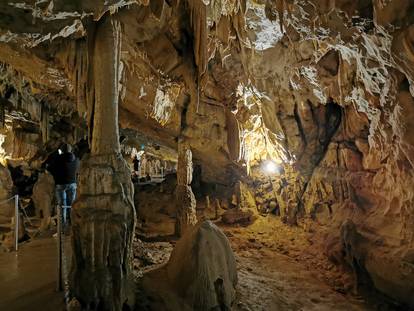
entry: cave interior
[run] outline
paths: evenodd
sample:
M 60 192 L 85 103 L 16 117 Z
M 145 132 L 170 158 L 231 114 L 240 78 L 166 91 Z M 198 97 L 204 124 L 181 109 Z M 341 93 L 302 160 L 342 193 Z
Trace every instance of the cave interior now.
M 0 310 L 174 310 L 414 310 L 414 0 L 9 0 L 0 2 Z

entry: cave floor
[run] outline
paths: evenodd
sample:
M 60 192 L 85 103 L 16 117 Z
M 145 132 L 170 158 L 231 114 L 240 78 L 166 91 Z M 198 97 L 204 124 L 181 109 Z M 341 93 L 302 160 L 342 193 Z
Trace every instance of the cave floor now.
M 47 237 L 43 238 L 38 238 L 19 246 L 18 252 L 0 253 L 0 310 L 17 311 L 33 310 L 52 311 L 64 310 L 64 293 L 56 291 L 57 283 L 57 248 L 56 239 L 52 237 Z
M 235 311 L 281 310 L 378 310 L 378 306 L 372 307 L 361 298 L 343 294 L 343 285 L 349 281 L 346 276 L 326 260 L 321 250 L 314 246 L 310 236 L 301 227 L 290 227 L 283 224 L 277 216 L 258 217 L 254 224 L 246 227 L 219 225 L 229 239 L 236 256 L 238 268 L 238 296 L 234 307 Z M 63 292 L 56 292 L 56 240 L 50 237 L 36 239 L 21 246 L 17 254 L 13 252 L 0 254 L 0 310 L 62 310 L 64 305 Z M 145 259 L 149 264 L 141 265 L 137 264 L 135 272 L 140 274 L 167 261 L 172 250 L 174 242 L 155 242 L 147 243 L 141 242 L 133 247 L 142 249 L 137 252 L 137 256 Z M 390 308 L 379 308 L 384 311 Z
M 229 239 L 236 258 L 238 269 L 238 296 L 233 310 L 239 311 L 280 310 L 378 310 L 393 310 L 386 306 L 374 306 L 363 299 L 349 294 L 350 288 L 346 289 L 347 284 L 353 284 L 350 276 L 341 271 L 327 260 L 325 254 L 313 244 L 310 234 L 301 227 L 290 227 L 282 223 L 279 217 L 269 215 L 268 217 L 259 217 L 254 224 L 245 227 L 237 226 L 226 226 L 221 223 L 217 223 Z M 146 270 L 157 267 L 167 261 L 174 243 L 166 242 L 141 243 L 146 251 L 145 258 L 151 258 L 152 264 L 144 265 Z M 139 310 L 157 310 L 150 304 L 144 303 Z M 135 272 L 142 271 L 142 265 Z
M 238 298 L 235 309 L 240 311 L 255 310 L 372 310 L 362 299 L 340 293 L 342 287 L 334 288 L 335 278 L 347 277 L 336 271 L 334 266 L 309 252 L 311 243 L 303 229 L 284 225 L 276 216 L 260 217 L 254 224 L 247 227 L 237 227 L 221 226 L 230 241 L 236 256 L 238 267 Z

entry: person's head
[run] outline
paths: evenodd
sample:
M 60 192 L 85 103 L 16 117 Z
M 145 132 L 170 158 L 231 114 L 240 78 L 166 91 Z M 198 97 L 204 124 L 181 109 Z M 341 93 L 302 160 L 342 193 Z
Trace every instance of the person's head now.
M 64 153 L 68 153 L 72 152 L 72 146 L 69 144 L 65 143 L 61 145 L 60 150 Z

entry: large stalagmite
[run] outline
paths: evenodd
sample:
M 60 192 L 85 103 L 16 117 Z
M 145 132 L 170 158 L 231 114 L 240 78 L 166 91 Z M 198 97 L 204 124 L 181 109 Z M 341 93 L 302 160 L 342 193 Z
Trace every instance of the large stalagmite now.
M 135 213 L 133 201 L 133 189 L 128 168 L 120 152 L 118 128 L 118 115 L 120 47 L 121 34 L 120 23 L 110 16 L 105 16 L 97 25 L 93 54 L 93 77 L 95 92 L 91 154 L 85 157 L 82 161 L 80 170 L 78 198 L 73 207 L 73 265 L 71 275 L 71 293 L 85 308 L 104 310 L 122 310 L 124 305 L 133 305 L 134 300 L 130 272 L 131 246 L 135 222 Z
M 199 311 L 222 310 L 231 310 L 236 299 L 236 287 L 238 280 L 236 265 L 236 260 L 227 237 L 219 228 L 209 221 L 204 221 L 189 229 L 177 243 L 168 262 L 163 266 L 145 275 L 143 279 L 143 285 L 146 290 L 155 300 L 161 302 L 154 310 L 183 311 L 195 310 Z
M 179 142 L 178 153 L 177 182 L 176 194 L 177 206 L 177 233 L 180 237 L 192 226 L 196 224 L 197 221 L 196 216 L 196 201 L 191 186 L 193 172 L 192 153 L 189 147 L 183 142 Z

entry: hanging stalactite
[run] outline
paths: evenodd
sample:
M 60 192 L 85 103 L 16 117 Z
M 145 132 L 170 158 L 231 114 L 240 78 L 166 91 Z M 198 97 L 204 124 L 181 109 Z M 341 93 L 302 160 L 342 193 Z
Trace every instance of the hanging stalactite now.
M 188 3 L 190 11 L 191 22 L 191 26 L 193 30 L 194 40 L 193 45 L 195 62 L 198 70 L 198 76 L 200 77 L 206 72 L 208 60 L 207 43 L 208 32 L 207 21 L 207 7 L 205 3 L 201 0 L 189 0 Z
M 43 104 L 42 102 L 41 111 L 41 118 L 40 125 L 42 140 L 42 141 L 45 145 L 49 139 L 49 109 L 44 102 Z
M 88 51 L 87 44 L 86 40 L 82 39 L 75 42 L 75 92 L 76 96 L 77 110 L 80 115 L 84 115 L 88 112 L 87 103 L 87 90 L 88 86 L 87 82 L 88 78 Z

